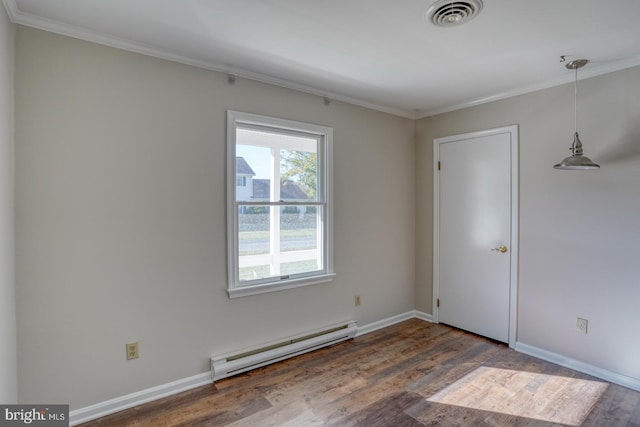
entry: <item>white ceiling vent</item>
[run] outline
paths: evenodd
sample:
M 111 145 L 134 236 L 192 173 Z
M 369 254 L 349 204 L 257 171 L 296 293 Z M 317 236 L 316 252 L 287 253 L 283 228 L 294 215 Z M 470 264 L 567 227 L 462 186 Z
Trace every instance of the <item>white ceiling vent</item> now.
M 460 25 L 470 20 L 478 14 L 482 10 L 483 6 L 482 0 L 462 0 L 458 1 L 446 0 L 438 0 L 428 9 L 425 16 L 427 21 L 431 22 L 435 25 L 445 27 Z

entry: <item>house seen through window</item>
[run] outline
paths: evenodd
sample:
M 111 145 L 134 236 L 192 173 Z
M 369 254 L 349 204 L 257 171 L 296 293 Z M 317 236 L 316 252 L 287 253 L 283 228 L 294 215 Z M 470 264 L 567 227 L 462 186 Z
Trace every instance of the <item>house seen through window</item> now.
M 229 111 L 229 123 L 232 138 L 229 165 L 234 177 L 228 177 L 235 185 L 230 206 L 230 275 L 229 292 L 232 297 L 310 284 L 328 280 L 332 273 L 330 246 L 330 178 L 328 173 L 331 130 L 323 127 Z

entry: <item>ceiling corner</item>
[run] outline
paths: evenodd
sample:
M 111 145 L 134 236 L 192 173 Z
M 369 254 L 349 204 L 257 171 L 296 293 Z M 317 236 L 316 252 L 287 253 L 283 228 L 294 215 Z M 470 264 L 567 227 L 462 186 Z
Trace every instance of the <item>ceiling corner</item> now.
M 19 12 L 17 5 L 15 1 L 16 0 L 2 0 L 2 2 L 8 15 L 11 22 L 15 23 Z

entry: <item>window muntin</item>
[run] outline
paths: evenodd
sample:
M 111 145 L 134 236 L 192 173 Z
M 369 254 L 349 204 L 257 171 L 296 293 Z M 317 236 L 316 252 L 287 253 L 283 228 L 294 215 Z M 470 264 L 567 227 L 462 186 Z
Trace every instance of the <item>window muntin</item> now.
M 229 182 L 237 182 L 238 171 L 245 173 L 247 187 L 251 192 L 241 191 L 234 185 L 228 201 L 229 243 L 229 296 L 234 297 L 329 281 L 333 275 L 331 249 L 331 187 L 330 164 L 332 130 L 325 127 L 229 111 L 228 124 Z

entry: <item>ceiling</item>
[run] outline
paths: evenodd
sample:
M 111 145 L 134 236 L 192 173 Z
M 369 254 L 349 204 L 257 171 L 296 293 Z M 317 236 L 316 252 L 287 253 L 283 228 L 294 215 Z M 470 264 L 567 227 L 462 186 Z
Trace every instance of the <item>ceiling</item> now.
M 569 82 L 574 75 L 560 63 L 560 55 L 567 55 L 568 60 L 588 57 L 592 62 L 580 71 L 581 79 L 640 64 L 640 0 L 484 0 L 484 8 L 475 18 L 462 25 L 445 28 L 436 27 L 425 19 L 425 13 L 434 0 L 26 0 L 2 0 L 12 21 L 21 24 L 150 55 L 300 90 L 411 118 L 418 118 Z

